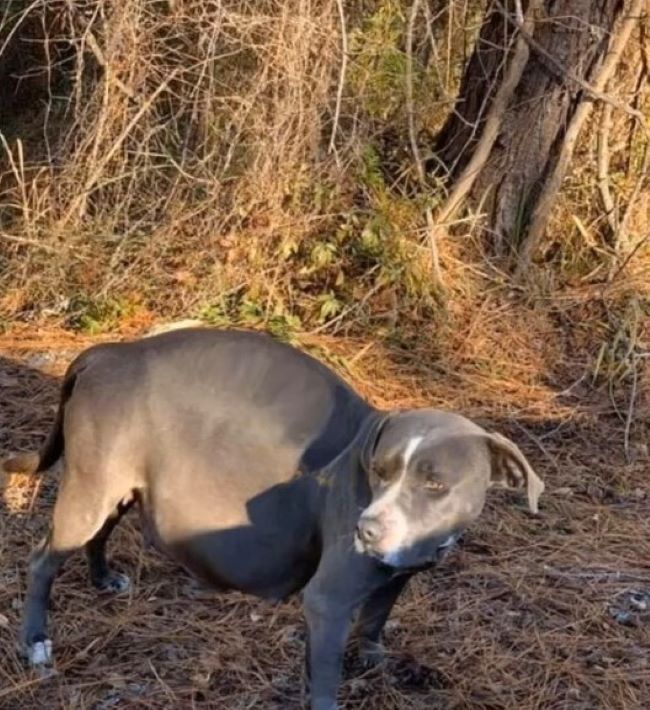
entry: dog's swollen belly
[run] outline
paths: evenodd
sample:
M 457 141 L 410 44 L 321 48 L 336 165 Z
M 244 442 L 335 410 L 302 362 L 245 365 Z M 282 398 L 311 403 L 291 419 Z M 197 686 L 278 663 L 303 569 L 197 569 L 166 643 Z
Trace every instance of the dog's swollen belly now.
M 303 588 L 316 571 L 321 555 L 321 538 L 317 525 L 317 516 L 311 515 L 309 501 L 315 482 L 306 477 L 270 487 L 245 500 L 225 494 L 226 482 L 216 480 L 212 492 L 204 488 L 188 489 L 171 496 L 167 490 L 153 491 L 140 497 L 148 530 L 159 548 L 192 574 L 220 591 L 234 589 L 266 599 L 279 601 Z
M 286 541 L 260 536 L 251 528 L 234 531 L 230 530 L 216 531 L 195 538 L 172 543 L 169 547 L 174 557 L 184 568 L 216 589 L 222 591 L 234 589 L 272 601 L 281 601 L 302 589 L 315 573 L 319 559 L 318 541 L 314 540 L 304 549 L 287 548 Z M 239 538 L 236 542 L 233 535 Z

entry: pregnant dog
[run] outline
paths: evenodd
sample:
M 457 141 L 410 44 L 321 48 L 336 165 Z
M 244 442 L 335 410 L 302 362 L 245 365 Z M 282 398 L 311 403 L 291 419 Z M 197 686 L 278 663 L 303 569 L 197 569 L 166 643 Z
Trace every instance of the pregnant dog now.
M 191 572 L 220 589 L 234 589 L 278 601 L 302 589 L 308 636 L 306 657 L 307 680 L 312 710 L 335 710 L 344 649 L 352 621 L 355 616 L 362 652 L 369 661 L 378 657 L 381 631 L 396 600 L 411 574 L 434 565 L 483 509 L 488 488 L 495 484 L 524 489 L 533 512 L 544 486 L 516 445 L 456 414 L 428 409 L 384 413 L 372 407 L 323 364 L 296 349 L 261 334 L 200 328 L 175 331 L 133 342 L 104 344 L 87 349 L 69 367 L 62 385 L 60 406 L 52 431 L 32 469 L 43 471 L 63 457 L 64 467 L 49 533 L 31 557 L 22 634 L 26 654 L 33 665 L 52 663 L 52 645 L 47 636 L 46 619 L 52 583 L 67 555 L 85 547 L 94 586 L 122 592 L 129 579 L 108 567 L 105 548 L 111 532 L 127 510 L 136 504 L 156 544 Z M 30 462 L 30 454 L 8 461 L 5 468 L 15 470 Z

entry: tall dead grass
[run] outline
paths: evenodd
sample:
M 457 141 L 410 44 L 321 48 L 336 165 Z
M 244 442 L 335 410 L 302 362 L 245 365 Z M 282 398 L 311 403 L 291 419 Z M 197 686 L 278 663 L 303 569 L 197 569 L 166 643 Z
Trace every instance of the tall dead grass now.
M 52 80 L 44 95 L 48 105 L 29 107 L 38 112 L 47 132 L 46 151 L 28 153 L 21 125 L 4 132 L 3 254 L 12 264 L 10 290 L 27 288 L 31 298 L 52 304 L 61 289 L 108 293 L 148 281 L 157 287 L 164 308 L 165 290 L 173 289 L 176 301 L 182 280 L 207 277 L 219 292 L 227 265 L 236 263 L 245 281 L 270 268 L 268 252 L 280 236 L 301 238 L 320 217 L 301 211 L 301 191 L 332 174 L 332 162 L 320 155 L 322 137 L 331 122 L 331 91 L 339 64 L 337 3 L 208 1 L 111 3 L 106 0 L 84 2 L 34 2 L 22 9 L 17 3 L 13 22 L 18 29 L 34 15 L 43 21 L 42 51 L 67 48 L 62 66 L 43 65 Z M 20 304 L 15 294 L 4 302 L 5 312 Z
M 620 205 L 632 204 L 626 226 L 630 243 L 624 254 L 608 239 L 598 191 L 597 157 L 598 111 L 580 145 L 573 173 L 554 211 L 545 262 L 524 286 L 513 284 L 480 238 L 481 214 L 468 212 L 437 248 L 447 295 L 443 301 L 433 289 L 425 213 L 442 202 L 445 185 L 419 180 L 415 153 L 425 160 L 434 134 L 452 108 L 458 82 L 484 12 L 485 1 L 419 2 L 415 17 L 407 0 L 372 0 L 352 5 L 333 0 L 132 0 L 10 0 L 0 17 L 0 274 L 0 324 L 53 318 L 90 331 L 113 330 L 128 320 L 165 315 L 194 315 L 219 324 L 244 323 L 280 332 L 369 333 L 404 353 L 413 353 L 450 371 L 498 382 L 501 371 L 518 372 L 526 386 L 541 386 L 565 363 L 631 385 L 632 374 L 646 362 L 650 259 L 643 137 L 626 116 L 615 111 L 609 126 L 609 185 Z M 641 30 L 631 42 L 615 88 L 622 99 L 647 112 L 647 39 Z M 642 315 L 638 328 L 628 316 L 636 308 Z

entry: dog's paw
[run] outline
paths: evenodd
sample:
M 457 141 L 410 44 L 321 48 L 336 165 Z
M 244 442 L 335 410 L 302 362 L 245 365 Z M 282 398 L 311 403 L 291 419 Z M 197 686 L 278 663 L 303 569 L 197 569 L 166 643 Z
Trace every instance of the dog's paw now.
M 129 591 L 131 584 L 130 578 L 124 574 L 116 572 L 111 572 L 109 576 L 101 580 L 95 584 L 96 588 L 102 593 L 117 594 L 121 594 Z
M 367 669 L 377 667 L 383 664 L 386 659 L 386 652 L 384 646 L 380 643 L 364 640 L 359 644 L 359 660 L 363 667 Z
M 429 688 L 443 689 L 448 687 L 448 682 L 445 676 L 436 669 L 420 663 L 411 656 L 407 655 L 392 659 L 388 670 L 391 684 L 397 687 L 407 690 L 419 690 Z
M 26 657 L 29 665 L 36 668 L 40 668 L 53 665 L 53 656 L 52 643 L 50 639 L 43 639 L 45 640 L 35 642 L 29 645 L 26 650 Z

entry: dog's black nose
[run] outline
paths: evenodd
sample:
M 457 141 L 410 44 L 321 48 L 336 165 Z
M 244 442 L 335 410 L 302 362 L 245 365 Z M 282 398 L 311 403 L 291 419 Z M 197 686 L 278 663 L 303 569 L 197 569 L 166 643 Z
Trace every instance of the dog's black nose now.
M 379 540 L 383 533 L 383 527 L 378 518 L 361 518 L 357 527 L 357 532 L 361 541 L 366 544 L 371 544 Z

